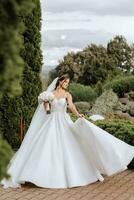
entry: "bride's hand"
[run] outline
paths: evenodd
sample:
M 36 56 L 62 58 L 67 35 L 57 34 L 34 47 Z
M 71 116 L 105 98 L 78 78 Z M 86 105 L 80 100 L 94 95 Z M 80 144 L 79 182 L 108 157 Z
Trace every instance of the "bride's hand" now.
M 85 117 L 84 114 L 80 114 L 80 113 L 76 116 L 79 118 L 80 117 L 81 118 Z

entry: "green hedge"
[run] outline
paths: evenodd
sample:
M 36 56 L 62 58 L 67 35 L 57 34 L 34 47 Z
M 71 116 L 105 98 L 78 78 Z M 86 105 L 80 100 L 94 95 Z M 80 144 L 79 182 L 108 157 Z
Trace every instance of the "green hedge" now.
M 105 130 L 111 134 L 124 141 L 129 144 L 134 146 L 134 123 L 130 122 L 130 121 L 115 119 L 107 119 L 103 120 L 98 120 L 95 122 L 94 123 L 98 126 Z
M 69 91 L 72 95 L 74 103 L 75 102 L 84 101 L 88 102 L 92 102 L 96 99 L 97 95 L 95 91 L 89 86 L 86 86 L 81 84 L 75 83 L 71 83 L 69 86 Z
M 93 121 L 88 119 L 87 115 L 85 118 L 101 128 L 114 136 L 127 143 L 133 146 L 134 146 L 134 123 L 126 120 L 120 119 L 109 119 Z M 78 118 L 73 114 L 71 113 L 70 115 L 73 121 L 74 121 Z M 129 167 L 133 167 L 134 169 L 134 158 L 131 163 L 127 166 Z
M 129 76 L 125 77 L 120 77 L 115 79 L 110 82 L 109 82 L 104 85 L 104 89 L 107 89 L 112 88 L 115 93 L 118 93 L 116 94 L 120 97 L 123 97 L 125 93 L 132 91 L 134 91 L 134 76 Z

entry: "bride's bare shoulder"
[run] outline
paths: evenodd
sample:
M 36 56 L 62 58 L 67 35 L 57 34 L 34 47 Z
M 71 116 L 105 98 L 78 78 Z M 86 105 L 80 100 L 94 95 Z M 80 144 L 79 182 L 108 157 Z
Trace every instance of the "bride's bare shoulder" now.
M 66 91 L 66 96 L 67 98 L 71 98 L 72 97 L 71 93 L 70 93 Z

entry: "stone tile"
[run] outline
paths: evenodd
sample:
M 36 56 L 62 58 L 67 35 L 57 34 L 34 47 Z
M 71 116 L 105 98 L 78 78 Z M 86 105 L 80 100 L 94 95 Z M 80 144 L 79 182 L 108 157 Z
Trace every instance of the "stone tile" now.
M 26 183 L 22 185 L 22 188 L 10 188 L 6 189 L 0 188 L 0 200 L 127 200 L 134 200 L 134 170 L 129 169 L 122 172 L 109 177 L 107 176 L 103 177 L 105 178 L 104 182 L 100 182 L 98 181 L 95 183 L 89 184 L 85 186 L 75 187 L 74 188 L 56 189 L 41 188 L 31 183 L 26 182 Z

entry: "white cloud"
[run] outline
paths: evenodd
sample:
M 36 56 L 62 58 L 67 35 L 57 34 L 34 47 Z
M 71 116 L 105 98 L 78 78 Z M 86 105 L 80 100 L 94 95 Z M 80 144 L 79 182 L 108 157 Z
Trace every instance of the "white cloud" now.
M 62 60 L 63 57 L 67 52 L 72 51 L 76 52 L 81 50 L 81 49 L 70 47 L 62 47 L 58 48 L 56 47 L 52 47 L 54 48 L 49 48 L 45 49 L 43 54 L 44 56 L 44 70 L 47 70 L 48 72 L 48 68 L 51 69 L 55 67 L 58 63 L 59 60 Z
M 46 21 L 44 20 L 44 23 L 45 25 L 42 30 L 43 32 L 47 32 L 47 30 L 56 30 L 79 29 L 83 29 L 93 31 L 104 30 L 108 32 L 112 32 L 115 33 L 119 32 L 121 34 L 127 33 L 131 33 L 132 32 L 132 28 L 134 25 L 134 16 L 116 16 L 118 15 L 112 16 L 114 15 L 100 16 L 96 15 L 89 12 L 82 13 L 82 12 L 55 13 L 50 13 L 46 12 L 43 18 L 47 20 Z
M 61 35 L 61 40 L 65 40 L 67 36 L 65 35 Z
M 52 12 L 58 13 L 63 12 L 77 11 L 79 10 L 84 12 L 87 11 L 94 13 L 97 15 L 105 15 L 109 14 L 111 15 L 134 16 L 134 11 L 133 0 L 114 0 L 110 1 L 106 0 L 99 1 L 101 0 L 69 0 L 65 1 L 61 0 L 54 0 L 56 1 L 49 0 L 43 1 L 45 0 L 41 0 L 43 4 L 43 9 L 47 11 Z
M 84 1 L 76 0 L 72 0 L 65 1 L 57 0 L 54 2 L 51 0 L 48 2 L 42 0 L 43 4 L 42 5 L 42 47 L 45 53 L 44 58 L 44 62 L 46 67 L 50 68 L 55 66 L 58 64 L 58 60 L 61 59 L 69 50 L 77 51 L 77 49 L 81 49 L 91 43 L 104 44 L 104 45 L 117 34 L 125 36 L 128 41 L 132 43 L 134 40 L 134 29 L 133 31 L 134 23 L 134 8 L 132 5 L 132 0 L 125 1 L 125 0 L 116 0 L 111 1 L 103 0 L 104 1 L 96 0 L 82 0 Z

